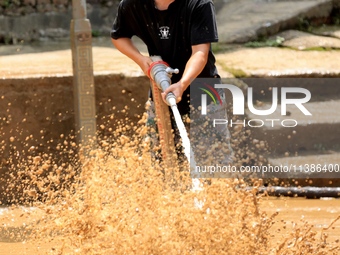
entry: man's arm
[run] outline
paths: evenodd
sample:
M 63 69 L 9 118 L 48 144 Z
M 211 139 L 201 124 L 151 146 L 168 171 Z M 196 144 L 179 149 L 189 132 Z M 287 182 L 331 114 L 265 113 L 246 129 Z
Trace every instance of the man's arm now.
M 113 45 L 122 53 L 131 59 L 137 64 L 138 64 L 143 71 L 145 75 L 147 75 L 149 66 L 152 62 L 152 60 L 148 57 L 141 54 L 139 50 L 135 46 L 130 38 L 121 38 L 115 39 L 111 38 Z
M 210 48 L 210 43 L 203 43 L 205 44 L 192 45 L 192 54 L 190 58 L 186 64 L 181 80 L 178 82 L 173 84 L 162 93 L 163 99 L 165 102 L 165 97 L 169 92 L 173 92 L 176 97 L 177 103 L 181 100 L 183 92 L 188 88 L 193 79 L 194 79 L 201 73 L 205 66 L 207 62 Z

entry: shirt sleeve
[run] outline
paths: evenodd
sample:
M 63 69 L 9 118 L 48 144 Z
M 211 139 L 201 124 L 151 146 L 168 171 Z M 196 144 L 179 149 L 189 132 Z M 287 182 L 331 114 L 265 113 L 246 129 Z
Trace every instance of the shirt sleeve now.
M 121 1 L 118 7 L 117 14 L 113 23 L 112 29 L 111 32 L 111 36 L 113 39 L 124 38 L 131 38 L 134 34 L 133 30 L 129 21 L 128 14 L 128 7 L 125 1 Z
M 193 10 L 191 29 L 191 44 L 194 45 L 210 42 L 218 42 L 218 35 L 216 21 L 215 10 L 213 2 L 210 0 L 207 1 L 198 1 L 201 3 Z

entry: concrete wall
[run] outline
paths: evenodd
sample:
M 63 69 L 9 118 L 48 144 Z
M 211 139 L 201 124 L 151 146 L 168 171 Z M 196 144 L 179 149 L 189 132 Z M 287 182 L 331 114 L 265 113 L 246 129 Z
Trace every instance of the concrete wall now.
M 57 12 L 61 12 L 72 7 L 72 0 L 0 0 L 0 14 L 7 16 L 20 16 L 31 13 L 38 12 L 49 12 L 53 11 Z M 109 7 L 119 2 L 119 0 L 86 0 L 86 3 L 90 5 L 100 5 L 103 7 Z
M 72 18 L 72 0 L 26 0 L 22 1 L 4 0 L 0 0 L 0 43 L 16 43 L 21 40 L 28 41 L 52 38 L 63 38 L 69 36 L 69 32 L 70 22 Z M 108 35 L 115 15 L 118 2 L 117 0 L 91 0 L 87 2 L 87 17 L 91 22 L 92 30 L 94 35 Z

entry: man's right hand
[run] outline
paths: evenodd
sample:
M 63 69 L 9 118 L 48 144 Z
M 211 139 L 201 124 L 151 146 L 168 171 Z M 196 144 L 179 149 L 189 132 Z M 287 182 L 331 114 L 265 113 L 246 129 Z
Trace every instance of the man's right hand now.
M 141 54 L 140 58 L 137 63 L 140 67 L 146 76 L 148 76 L 148 71 L 151 64 L 153 62 L 150 57 L 142 55 Z

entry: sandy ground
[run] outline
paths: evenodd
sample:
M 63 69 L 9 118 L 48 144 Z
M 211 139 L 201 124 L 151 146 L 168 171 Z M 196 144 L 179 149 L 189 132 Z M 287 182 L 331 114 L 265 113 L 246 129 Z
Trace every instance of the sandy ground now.
M 246 48 L 241 48 L 223 53 L 217 55 L 217 61 L 219 64 L 224 66 L 243 70 L 245 73 L 255 75 L 262 75 L 269 74 L 273 75 L 286 74 L 299 74 L 318 73 L 325 74 L 340 73 L 340 63 L 338 60 L 340 57 L 340 51 L 333 50 L 331 51 L 300 51 L 283 48 L 267 47 L 263 48 L 254 49 Z
M 218 67 L 220 73 L 223 78 L 230 77 L 230 71 L 234 69 L 241 70 L 249 75 L 260 75 L 269 74 L 273 75 L 284 74 L 306 74 L 310 73 L 333 74 L 340 74 L 340 51 L 335 50 L 325 51 L 301 51 L 283 48 L 270 47 L 256 48 L 257 49 L 234 46 L 228 48 L 228 50 L 215 53 Z M 47 43 L 40 47 L 34 47 L 27 45 L 9 46 L 0 50 L 0 72 L 1 78 L 18 77 L 61 75 L 72 75 L 72 54 L 69 48 L 69 42 L 64 42 L 59 44 L 53 43 Z M 131 76 L 138 76 L 143 74 L 135 63 L 126 57 L 117 50 L 107 41 L 95 39 L 93 43 L 93 66 L 95 74 L 104 73 L 121 73 Z M 140 51 L 146 54 L 146 47 L 139 41 L 136 42 Z
M 260 206 L 261 210 L 266 211 L 269 216 L 276 212 L 279 212 L 275 223 L 272 228 L 271 235 L 267 238 L 271 238 L 273 242 L 282 241 L 284 236 L 296 226 L 297 227 L 302 225 L 302 220 L 306 221 L 313 226 L 313 229 L 319 233 L 324 229 L 326 229 L 340 214 L 340 200 L 336 199 L 325 199 L 309 200 L 301 198 L 275 198 L 274 197 L 262 199 Z M 0 242 L 0 255 L 22 255 L 45 254 L 44 252 L 54 245 L 51 243 L 33 243 L 28 241 L 26 242 Z M 13 218 L 12 224 L 18 226 L 24 222 L 24 220 L 20 218 L 20 211 L 12 210 L 7 210 L 0 214 L 0 223 L 3 224 L 4 219 L 8 216 Z M 333 242 L 339 238 L 340 234 L 340 222 L 338 221 L 333 224 L 328 230 L 323 231 L 329 235 L 328 240 Z M 32 213 L 32 220 L 39 215 L 38 213 Z
M 0 71 L 2 78 L 15 77 L 56 76 L 72 75 L 72 55 L 71 50 L 59 50 L 59 51 L 36 53 L 32 53 L 17 55 L 4 56 L 0 58 Z M 127 58 L 115 49 L 114 48 L 100 47 L 93 47 L 93 66 L 95 74 L 104 73 L 125 73 L 128 75 L 142 75 L 142 73 L 137 65 L 131 60 Z

